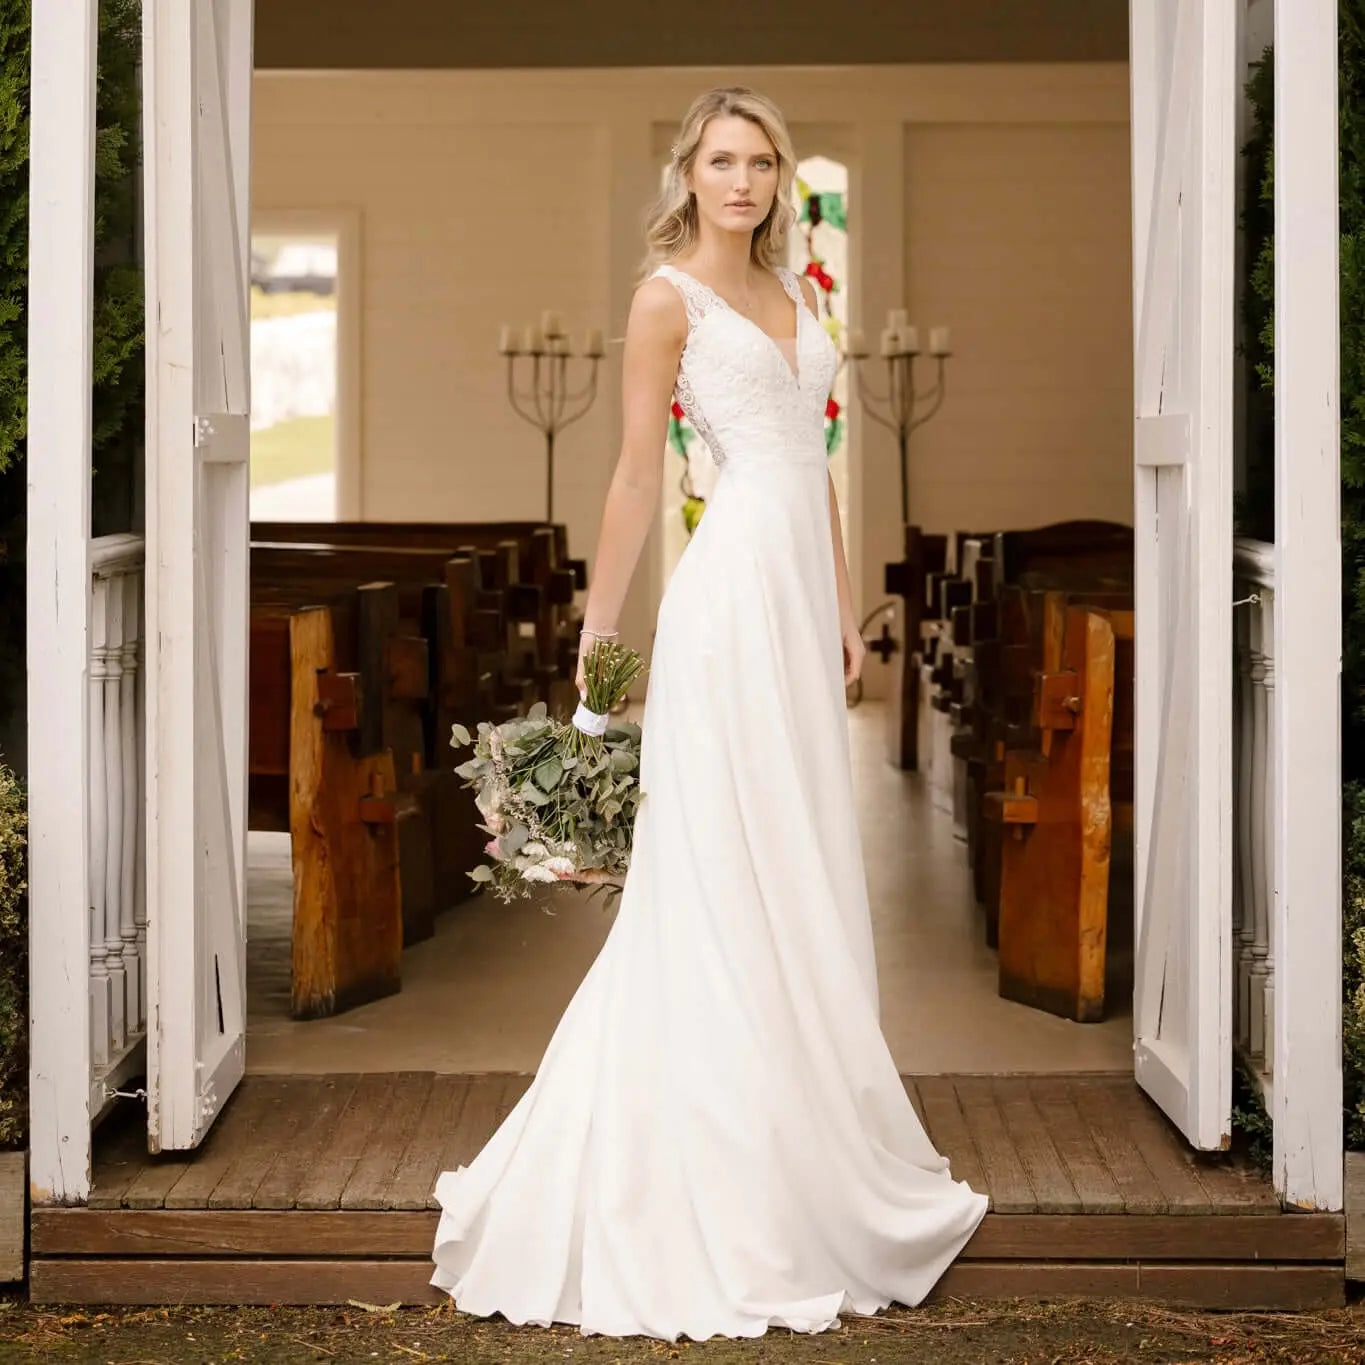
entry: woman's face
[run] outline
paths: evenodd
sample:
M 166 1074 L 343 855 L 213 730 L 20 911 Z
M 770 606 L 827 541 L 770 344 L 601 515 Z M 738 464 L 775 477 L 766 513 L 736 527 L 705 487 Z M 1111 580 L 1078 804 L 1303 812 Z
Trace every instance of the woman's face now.
M 753 233 L 767 217 L 778 189 L 778 155 L 761 127 L 745 118 L 733 115 L 713 117 L 706 126 L 687 182 L 696 199 L 699 215 L 724 231 Z

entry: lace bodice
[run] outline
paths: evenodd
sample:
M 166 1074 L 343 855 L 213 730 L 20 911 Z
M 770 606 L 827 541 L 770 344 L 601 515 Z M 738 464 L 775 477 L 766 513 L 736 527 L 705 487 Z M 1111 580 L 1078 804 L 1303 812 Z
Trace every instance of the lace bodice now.
M 687 312 L 688 336 L 680 362 L 674 397 L 709 448 L 717 464 L 775 460 L 823 465 L 826 461 L 824 430 L 825 407 L 838 365 L 833 342 L 805 302 L 797 275 L 787 268 L 776 271 L 796 307 L 795 370 L 777 341 L 691 274 L 671 265 L 660 265 L 655 272 L 677 287 Z

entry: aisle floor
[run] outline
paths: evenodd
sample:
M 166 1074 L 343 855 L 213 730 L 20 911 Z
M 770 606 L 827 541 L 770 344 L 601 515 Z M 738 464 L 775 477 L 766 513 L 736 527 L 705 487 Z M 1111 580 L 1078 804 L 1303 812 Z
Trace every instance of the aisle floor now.
M 438 918 L 436 936 L 404 953 L 402 992 L 326 1020 L 295 1022 L 288 1017 L 289 934 L 292 888 L 287 835 L 252 834 L 249 844 L 248 1070 L 256 1073 L 299 1074 L 375 1071 L 534 1072 L 560 1015 L 600 948 L 615 913 L 598 897 L 559 892 L 553 914 L 528 901 L 508 906 L 487 894 L 457 905 Z M 893 769 L 883 757 L 883 707 L 870 701 L 849 712 L 857 795 L 877 949 L 883 1029 L 900 1072 L 911 1075 L 1123 1071 L 1131 1068 L 1131 1020 L 1125 1003 L 1101 1024 L 1079 1025 L 1000 998 L 996 990 L 996 957 L 984 944 L 980 912 L 973 901 L 964 845 L 953 835 L 949 816 L 932 806 L 923 777 Z

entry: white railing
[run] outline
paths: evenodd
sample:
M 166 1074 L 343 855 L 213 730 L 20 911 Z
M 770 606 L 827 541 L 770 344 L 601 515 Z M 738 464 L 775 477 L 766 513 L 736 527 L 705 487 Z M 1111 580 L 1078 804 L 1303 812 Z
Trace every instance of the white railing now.
M 92 1116 L 105 1108 L 111 1090 L 141 1067 L 147 1015 L 145 866 L 143 856 L 144 753 L 142 659 L 144 540 L 139 535 L 113 535 L 96 538 L 91 545 L 91 620 L 89 674 L 89 889 L 90 923 L 89 970 L 92 1064 Z
M 1273 826 L 1274 760 L 1275 612 L 1274 545 L 1238 537 L 1234 550 L 1234 681 L 1233 734 L 1234 782 L 1233 897 L 1233 1024 L 1236 1049 L 1258 1079 L 1268 1104 L 1273 1076 L 1275 989 L 1274 899 L 1276 894 L 1275 833 Z

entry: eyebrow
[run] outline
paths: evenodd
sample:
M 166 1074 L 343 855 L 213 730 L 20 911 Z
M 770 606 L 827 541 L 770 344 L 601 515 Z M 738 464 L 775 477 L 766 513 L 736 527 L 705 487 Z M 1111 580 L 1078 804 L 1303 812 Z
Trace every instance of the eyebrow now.
M 726 148 L 713 148 L 707 155 L 718 155 L 735 156 L 738 154 Z M 773 159 L 777 156 L 775 152 L 766 151 L 755 153 L 752 156 Z

